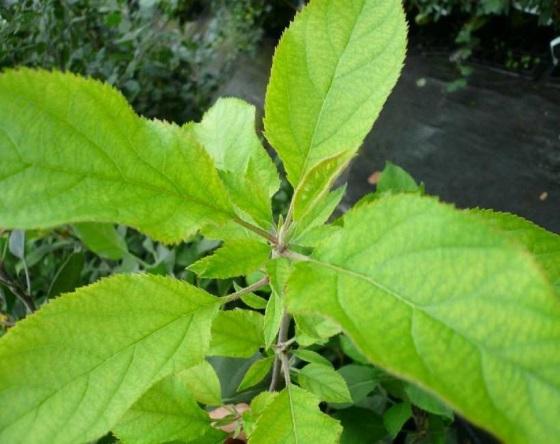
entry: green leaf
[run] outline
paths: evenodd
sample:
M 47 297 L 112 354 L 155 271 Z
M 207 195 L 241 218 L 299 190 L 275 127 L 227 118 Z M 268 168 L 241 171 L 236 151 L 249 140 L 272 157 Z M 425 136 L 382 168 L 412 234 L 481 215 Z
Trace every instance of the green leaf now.
M 354 364 L 349 364 L 338 369 L 338 373 L 344 378 L 351 396 L 353 404 L 356 404 L 362 401 L 373 391 L 380 381 L 380 372 L 371 366 L 358 365 Z
M 271 196 L 281 187 L 276 167 L 264 149 L 255 131 L 255 107 L 239 99 L 227 98 L 219 99 L 216 103 L 204 116 L 200 123 L 187 125 L 188 129 L 192 127 L 197 138 L 206 149 L 219 169 L 237 208 L 240 216 L 248 215 L 256 223 L 265 229 L 269 229 L 272 221 L 271 204 Z
M 489 210 L 468 210 L 468 213 L 472 214 L 481 218 L 484 222 L 501 231 L 516 241 L 521 243 L 524 247 L 534 255 L 544 269 L 550 280 L 560 291 L 560 235 L 550 232 L 527 220 L 513 214 L 496 212 Z
M 90 223 L 86 223 L 74 224 L 74 232 L 87 247 L 90 250 L 102 257 L 114 260 L 119 260 L 129 253 L 126 242 L 119 234 L 112 224 Z
M 0 409 L 0 442 L 70 443 L 91 441 L 108 432 L 135 401 L 158 380 L 170 374 L 195 365 L 202 361 L 208 350 L 211 323 L 219 307 L 219 300 L 205 292 L 180 281 L 151 275 L 117 275 L 54 300 L 18 324 L 0 339 L 0 405 L 11 407 Z
M 375 364 L 434 393 L 454 409 L 507 442 L 541 442 L 560 433 L 560 427 L 553 412 L 560 411 L 560 301 L 532 256 L 509 238 L 481 222 L 479 218 L 454 209 L 433 199 L 410 194 L 387 196 L 346 214 L 343 227 L 328 241 L 320 244 L 309 259 L 297 264 L 287 286 L 286 302 L 289 313 L 311 313 L 328 317 L 339 323 L 361 352 Z
M 257 310 L 261 310 L 266 308 L 269 301 L 264 298 L 253 293 L 248 293 L 241 296 L 243 303 L 249 307 Z M 238 292 L 241 288 L 234 283 L 234 286 L 236 289 Z
M 446 417 L 453 420 L 453 411 L 439 400 L 425 391 L 413 384 L 407 384 L 405 387 L 405 391 L 412 404 L 430 413 Z
M 329 193 L 313 209 L 297 222 L 293 224 L 289 234 L 290 243 L 298 245 L 315 247 L 321 241 L 329 237 L 330 233 L 338 228 L 331 225 L 322 225 L 327 221 L 338 207 L 346 191 L 346 186 L 344 185 Z
M 337 421 L 322 413 L 318 407 L 319 401 L 313 394 L 295 386 L 291 385 L 279 394 L 266 408 L 257 421 L 256 426 L 251 436 L 251 444 L 293 444 L 310 443 L 333 444 L 338 443 L 342 429 Z
M 227 240 L 215 253 L 200 260 L 191 265 L 188 269 L 201 277 L 222 279 L 249 274 L 257 270 L 268 261 L 271 251 L 270 246 L 259 241 L 246 239 L 247 240 Z
M 318 353 L 311 350 L 303 349 L 296 349 L 291 353 L 295 356 L 305 362 L 318 364 L 323 365 L 332 366 L 332 364 L 329 360 Z
M 113 430 L 114 434 L 122 441 L 138 444 L 159 444 L 164 442 L 179 441 L 187 443 L 203 435 L 211 430 L 210 419 L 207 413 L 198 406 L 182 376 L 179 374 L 166 377 L 151 388 L 129 409 Z
M 219 379 L 214 369 L 210 363 L 203 360 L 200 364 L 185 370 L 179 374 L 181 380 L 185 385 L 196 401 L 211 406 L 218 406 L 222 404 L 221 387 Z
M 284 308 L 282 300 L 284 291 L 284 287 L 289 276 L 291 268 L 290 262 L 284 258 L 277 258 L 267 263 L 267 271 L 269 276 L 272 292 L 267 305 L 265 313 L 264 328 L 265 345 L 266 349 L 270 349 L 279 331 L 284 312 Z
M 358 350 L 352 342 L 346 335 L 343 334 L 339 336 L 340 345 L 344 354 L 350 358 L 354 361 L 358 363 L 364 364 L 368 364 L 369 362 L 366 357 L 364 357 L 362 353 Z
M 338 188 L 335 192 L 328 193 L 336 179 L 346 167 L 353 153 L 342 153 L 336 156 L 324 160 L 310 170 L 303 178 L 295 190 L 292 203 L 293 209 L 293 223 L 288 234 L 288 239 L 293 239 L 295 243 L 310 230 L 325 223 L 341 201 L 346 190 L 345 186 Z
M 267 376 L 271 369 L 275 357 L 269 357 L 265 358 L 255 361 L 249 368 L 238 388 L 238 391 L 242 391 L 254 386 L 259 383 Z
M 213 356 L 219 356 L 245 358 L 250 357 L 264 345 L 263 330 L 263 315 L 254 311 L 236 309 L 220 312 L 212 325 L 212 337 L 209 354 Z
M 383 416 L 383 420 L 384 424 L 392 439 L 394 439 L 400 432 L 405 423 L 411 418 L 412 414 L 411 405 L 407 402 L 402 402 L 404 403 L 395 404 L 385 412 Z
M 85 263 L 85 256 L 83 252 L 79 252 L 70 255 L 67 259 L 61 266 L 51 284 L 47 295 L 52 298 L 66 292 L 70 292 L 74 290 L 79 286 L 81 274 Z
M 282 301 L 280 297 L 274 290 L 269 299 L 265 312 L 263 328 L 266 349 L 270 349 L 275 340 L 280 328 L 284 311 Z
M 387 432 L 384 425 L 382 418 L 369 409 L 359 408 L 353 408 L 337 411 L 333 416 L 341 422 L 343 429 L 340 444 L 368 444 L 377 443 L 387 436 Z
M 25 259 L 25 231 L 19 230 L 14 230 L 9 234 L 8 246 L 10 253 L 14 256 L 19 259 Z
M 346 153 L 341 153 L 339 155 L 323 160 L 308 172 L 304 177 L 294 192 L 293 201 L 293 217 L 296 222 L 304 218 L 318 206 L 330 189 L 334 181 L 340 174 L 352 157 Z
M 422 187 L 418 185 L 412 176 L 402 168 L 387 161 L 385 167 L 382 173 L 376 189 L 378 193 L 390 192 L 397 193 L 422 193 Z
M 352 153 L 356 151 L 371 128 L 399 75 L 404 59 L 406 43 L 406 24 L 401 2 L 396 0 L 359 0 L 350 3 L 344 0 L 314 0 L 296 16 L 290 27 L 285 31 L 276 50 L 266 97 L 265 133 L 268 140 L 278 152 L 285 166 L 289 181 L 296 187 L 306 173 L 323 160 L 343 152 Z
M 7 228 L 47 228 L 66 223 L 85 222 L 103 222 L 129 225 L 160 241 L 177 242 L 186 239 L 206 224 L 221 224 L 236 218 L 227 192 L 210 157 L 190 132 L 170 124 L 147 120 L 136 115 L 121 94 L 106 84 L 64 73 L 20 69 L 4 72 L 0 77 L 0 178 L 2 189 L 0 200 L 0 226 Z
M 250 439 L 256 425 L 256 423 L 266 409 L 274 400 L 278 396 L 278 392 L 273 392 L 265 391 L 260 393 L 251 400 L 250 409 L 243 414 L 243 429 L 249 439 Z
M 312 363 L 302 368 L 298 374 L 298 382 L 301 387 L 313 393 L 323 401 L 335 403 L 351 403 L 352 399 L 344 378 L 332 368 L 332 365 L 328 365 Z
M 329 319 L 320 316 L 304 314 L 294 315 L 296 326 L 296 341 L 302 346 L 309 346 L 316 343 L 321 343 L 333 336 L 341 332 L 340 326 Z

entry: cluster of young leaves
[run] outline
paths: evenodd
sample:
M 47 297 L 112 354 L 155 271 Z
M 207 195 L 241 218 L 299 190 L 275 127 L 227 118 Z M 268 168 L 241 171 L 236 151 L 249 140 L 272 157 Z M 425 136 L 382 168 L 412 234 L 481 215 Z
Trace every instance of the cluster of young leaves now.
M 331 189 L 372 126 L 399 75 L 406 48 L 406 24 L 399 0 L 312 0 L 285 32 L 276 51 L 265 103 L 265 135 L 281 159 L 295 192 L 286 216 L 274 221 L 270 202 L 280 183 L 277 170 L 254 131 L 255 108 L 237 99 L 220 99 L 199 122 L 180 126 L 138 117 L 118 92 L 106 85 L 71 75 L 23 69 L 0 74 L 0 226 L 6 229 L 38 229 L 73 223 L 116 223 L 132 227 L 162 242 L 177 243 L 198 233 L 224 243 L 215 253 L 188 267 L 201 278 L 224 278 L 262 273 L 233 293 L 219 297 L 179 279 L 147 274 L 120 274 L 54 299 L 11 329 L 0 339 L 0 406 L 0 442 L 69 443 L 92 441 L 111 431 L 124 443 L 223 442 L 225 425 L 256 443 L 357 443 L 395 435 L 414 412 L 411 403 L 433 414 L 431 431 L 452 418 L 451 408 L 509 443 L 554 442 L 560 435 L 557 414 L 560 409 L 560 237 L 512 215 L 476 210 L 463 212 L 426 195 L 411 179 L 390 166 L 375 194 L 366 197 L 344 216 L 328 224 L 345 188 Z M 225 416 L 213 421 L 199 405 L 218 406 L 228 402 L 216 373 L 225 358 L 253 358 L 234 389 L 250 394 L 250 409 L 230 406 Z M 337 368 L 316 346 L 336 340 L 357 363 Z M 376 403 L 375 390 L 394 391 L 400 402 L 391 405 Z M 389 374 L 407 381 L 391 386 Z M 259 388 L 271 371 L 269 390 Z

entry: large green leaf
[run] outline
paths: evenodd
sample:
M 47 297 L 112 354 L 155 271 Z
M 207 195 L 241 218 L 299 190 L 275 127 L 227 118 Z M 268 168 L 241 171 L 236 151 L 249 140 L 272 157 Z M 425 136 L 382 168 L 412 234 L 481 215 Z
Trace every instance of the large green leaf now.
M 239 99 L 227 98 L 219 99 L 216 103 L 204 116 L 201 122 L 197 124 L 188 124 L 186 128 L 192 128 L 197 138 L 209 153 L 220 171 L 236 206 L 241 216 L 248 215 L 252 218 L 254 222 L 266 229 L 270 228 L 272 222 L 271 203 L 270 199 L 280 186 L 278 173 L 274 164 L 264 149 L 255 131 L 255 107 Z
M 177 441 L 188 444 L 211 430 L 210 419 L 209 415 L 199 407 L 189 390 L 187 385 L 181 373 L 166 377 L 151 388 L 129 409 L 113 430 L 114 434 L 124 443 L 145 444 L 158 444 Z
M 560 409 L 560 301 L 532 256 L 519 245 L 474 217 L 429 198 L 409 194 L 389 196 L 350 212 L 345 216 L 344 227 L 316 249 L 310 258 L 297 264 L 287 286 L 286 294 L 288 309 L 296 313 L 316 313 L 336 320 L 360 350 L 374 363 L 435 393 L 448 404 L 478 424 L 493 432 L 508 443 L 549 442 L 550 438 L 560 436 L 557 414 Z
M 371 128 L 399 75 L 404 59 L 406 43 L 406 24 L 401 2 L 397 0 L 313 0 L 297 17 L 284 33 L 276 51 L 266 97 L 265 133 L 268 139 L 283 160 L 290 182 L 296 187 L 305 173 L 322 160 L 343 152 L 355 152 Z
M 318 408 L 319 400 L 312 394 L 298 387 L 291 385 L 285 389 L 268 404 L 257 421 L 255 428 L 250 437 L 252 444 L 297 444 L 310 443 L 333 444 L 338 442 L 342 429 L 337 421 L 322 413 Z
M 560 235 L 548 231 L 527 220 L 515 215 L 506 213 L 496 212 L 489 210 L 468 210 L 469 213 L 478 216 L 485 222 L 498 229 L 520 243 L 535 256 L 547 274 L 551 282 L 560 290 Z
M 173 242 L 183 240 L 205 225 L 223 223 L 236 217 L 224 186 L 210 157 L 190 132 L 163 122 L 146 120 L 136 115 L 120 93 L 105 84 L 67 74 L 23 69 L 0 74 L 0 166 L 0 226 L 22 228 L 48 227 L 72 222 L 109 222 L 130 225 L 159 240 Z
M 118 275 L 59 298 L 19 323 L 0 340 L 0 414 L 0 443 L 73 443 L 93 440 L 107 432 L 138 398 L 160 378 L 200 363 L 208 351 L 211 322 L 217 312 L 219 300 L 205 292 L 180 281 L 151 275 Z

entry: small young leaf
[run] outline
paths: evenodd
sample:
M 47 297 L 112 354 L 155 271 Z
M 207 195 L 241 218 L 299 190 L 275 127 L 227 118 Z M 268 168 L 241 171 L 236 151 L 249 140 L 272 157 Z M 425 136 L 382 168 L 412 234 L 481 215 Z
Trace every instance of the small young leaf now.
M 251 436 L 251 444 L 294 444 L 309 443 L 336 444 L 339 440 L 342 429 L 337 421 L 321 412 L 318 407 L 319 401 L 314 395 L 291 384 L 281 392 L 274 399 L 265 409 L 257 421 L 256 426 Z
M 348 387 L 353 403 L 356 404 L 365 399 L 375 388 L 378 384 L 380 379 L 380 372 L 371 366 L 358 365 L 354 364 L 349 364 L 338 369 L 338 373 L 344 378 Z
M 129 253 L 126 242 L 119 234 L 112 224 L 90 223 L 86 223 L 74 224 L 74 232 L 87 247 L 89 249 L 98 255 L 113 260 L 119 260 Z
M 323 401 L 334 403 L 351 403 L 352 399 L 344 378 L 333 369 L 331 365 L 327 365 L 311 363 L 304 367 L 298 374 L 298 382 L 301 387 L 313 393 Z
M 70 255 L 66 261 L 62 264 L 49 288 L 48 296 L 51 298 L 59 295 L 63 293 L 74 291 L 80 284 L 80 279 L 82 271 L 84 267 L 85 260 L 85 256 L 83 252 L 79 252 Z
M 251 402 L 250 409 L 243 414 L 243 429 L 248 438 L 250 439 L 259 418 L 265 412 L 267 407 L 272 403 L 279 393 L 275 392 L 264 391 L 255 396 Z
M 298 344 L 304 347 L 323 342 L 341 331 L 340 326 L 328 319 L 320 316 L 312 315 L 305 315 L 299 314 L 294 316 L 296 327 L 296 337 Z
M 413 384 L 406 384 L 405 391 L 411 403 L 430 413 L 437 415 L 446 417 L 453 420 L 453 411 L 439 400 L 424 390 Z
M 201 277 L 222 279 L 250 274 L 258 269 L 266 263 L 269 258 L 271 250 L 270 246 L 262 242 L 254 240 L 227 240 L 215 253 L 200 260 L 191 265 L 188 269 Z
M 293 355 L 294 355 L 303 361 L 310 363 L 313 363 L 322 365 L 331 366 L 332 368 L 332 363 L 327 359 L 318 353 L 311 350 L 303 349 L 298 349 L 293 351 Z
M 0 212 L 0 226 L 7 228 L 46 228 L 66 223 L 85 222 L 120 223 L 134 227 L 156 239 L 167 242 L 176 242 L 186 239 L 207 224 L 221 224 L 236 218 L 228 193 L 210 157 L 190 132 L 170 124 L 143 119 L 135 114 L 122 95 L 106 84 L 64 73 L 17 69 L 0 74 L 0 120 L 2 124 L 0 135 L 0 175 L 3 179 Z
M 203 361 L 199 364 L 183 371 L 179 375 L 181 380 L 185 385 L 196 401 L 211 406 L 218 406 L 222 404 L 221 388 L 219 379 L 214 369 L 208 361 Z
M 322 160 L 344 152 L 351 153 L 356 151 L 371 128 L 399 75 L 404 59 L 406 44 L 406 22 L 401 2 L 396 0 L 361 0 L 349 3 L 345 0 L 315 0 L 302 10 L 284 33 L 276 50 L 266 97 L 265 133 L 272 146 L 277 150 L 284 163 L 290 183 L 296 188 L 305 174 Z
M 286 303 L 290 314 L 313 313 L 328 317 L 341 324 L 345 332 L 371 362 L 433 392 L 454 409 L 507 442 L 546 441 L 548 436 L 560 434 L 560 427 L 552 412 L 560 409 L 560 300 L 534 258 L 517 243 L 474 216 L 440 203 L 434 199 L 411 194 L 398 194 L 384 197 L 345 214 L 343 227 L 326 242 L 322 242 L 308 259 L 297 263 L 286 287 Z
M 210 347 L 209 355 L 216 356 L 245 358 L 250 357 L 264 345 L 263 330 L 263 316 L 256 312 L 247 310 L 235 309 L 220 312 L 212 325 L 212 336 Z
M 54 300 L 18 324 L 0 339 L 0 405 L 11 407 L 0 409 L 0 442 L 59 443 L 70 444 L 95 440 L 110 430 L 134 402 L 158 380 L 172 373 L 195 365 L 202 361 L 208 349 L 211 323 L 219 307 L 218 299 L 203 291 L 178 280 L 150 275 L 118 275 Z
M 210 419 L 207 413 L 198 406 L 182 376 L 179 374 L 166 377 L 151 388 L 129 409 L 113 430 L 114 434 L 123 442 L 132 442 L 136 444 L 159 444 L 165 442 L 179 441 L 184 442 L 192 442 L 195 438 L 203 436 L 211 430 Z
M 245 305 L 256 310 L 261 310 L 266 308 L 268 301 L 264 298 L 253 293 L 248 293 L 241 296 L 241 299 Z M 238 289 L 235 290 L 238 291 Z
M 270 226 L 272 218 L 270 197 L 278 190 L 280 183 L 276 167 L 264 149 L 255 132 L 255 107 L 239 99 L 227 98 L 219 99 L 213 107 L 209 109 L 199 124 L 188 124 L 193 130 L 201 144 L 206 148 L 219 170 L 223 172 L 222 177 L 226 184 L 235 204 L 240 211 L 240 215 L 249 215 L 255 223 L 266 229 Z
M 403 403 L 395 404 L 385 412 L 383 416 L 383 420 L 384 424 L 392 439 L 394 439 L 400 432 L 405 423 L 411 418 L 412 414 L 410 403 L 404 402 Z
M 309 212 L 293 224 L 289 235 L 293 243 L 302 246 L 310 246 L 314 247 L 317 243 L 313 236 L 312 232 L 321 229 L 325 229 L 325 224 L 337 208 L 344 196 L 346 191 L 346 186 L 342 186 L 337 189 L 329 193 Z M 317 236 L 317 232 L 314 235 Z
M 14 256 L 19 259 L 24 259 L 25 255 L 25 231 L 21 230 L 14 230 L 9 234 L 8 246 L 10 253 Z
M 269 299 L 265 312 L 263 329 L 266 349 L 270 349 L 278 333 L 282 321 L 283 311 L 283 305 L 280 297 L 274 290 Z
M 293 222 L 288 237 L 295 242 L 309 230 L 326 222 L 339 203 L 345 192 L 345 187 L 341 187 L 333 193 L 329 192 L 336 179 L 345 168 L 352 157 L 353 153 L 344 152 L 322 161 L 305 174 L 300 183 L 295 190 L 292 202 L 293 212 Z
M 254 362 L 248 370 L 240 384 L 237 391 L 242 391 L 254 386 L 262 381 L 267 375 L 270 371 L 274 360 L 273 356 L 261 359 Z
M 385 168 L 382 172 L 381 177 L 377 185 L 377 192 L 380 193 L 390 192 L 397 193 L 422 193 L 422 187 L 418 185 L 412 176 L 400 167 L 390 162 L 386 162 Z

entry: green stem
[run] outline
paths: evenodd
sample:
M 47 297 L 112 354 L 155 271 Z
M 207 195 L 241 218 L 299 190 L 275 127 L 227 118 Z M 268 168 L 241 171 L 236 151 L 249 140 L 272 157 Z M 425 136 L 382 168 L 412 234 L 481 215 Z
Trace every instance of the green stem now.
M 236 217 L 234 220 L 236 223 L 251 231 L 260 236 L 266 239 L 270 242 L 275 245 L 278 243 L 278 239 L 274 235 L 269 232 L 249 223 L 245 221 L 240 218 Z
M 225 304 L 235 301 L 239 299 L 244 295 L 258 290 L 269 284 L 269 280 L 268 276 L 258 281 L 251 285 L 236 292 L 221 298 L 222 303 Z
M 285 348 L 281 345 L 288 343 L 288 334 L 291 321 L 291 315 L 284 313 L 279 330 L 276 349 L 276 354 L 273 366 L 273 373 L 271 383 L 269 387 L 269 391 L 275 391 L 277 387 L 280 378 L 280 374 L 283 374 L 287 386 L 291 385 L 290 384 L 289 361 Z

